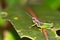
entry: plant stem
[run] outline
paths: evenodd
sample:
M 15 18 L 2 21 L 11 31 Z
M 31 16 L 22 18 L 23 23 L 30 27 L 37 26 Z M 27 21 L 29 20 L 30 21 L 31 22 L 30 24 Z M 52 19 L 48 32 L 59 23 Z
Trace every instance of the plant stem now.
M 5 0 L 1 0 L 2 5 L 2 9 L 4 9 L 8 6 L 7 5 Z
M 28 12 L 29 12 L 31 16 L 36 18 L 37 20 L 38 18 L 33 11 L 29 5 L 27 3 L 26 8 Z
M 26 8 L 28 12 L 29 12 L 31 16 L 37 18 L 35 19 L 40 20 L 38 18 L 33 11 L 27 3 Z M 42 31 L 46 39 L 47 40 L 49 40 L 48 37 L 47 33 L 45 28 L 42 28 Z
M 46 28 L 42 28 L 42 31 L 46 39 L 47 40 L 49 40 L 48 37 L 46 30 Z

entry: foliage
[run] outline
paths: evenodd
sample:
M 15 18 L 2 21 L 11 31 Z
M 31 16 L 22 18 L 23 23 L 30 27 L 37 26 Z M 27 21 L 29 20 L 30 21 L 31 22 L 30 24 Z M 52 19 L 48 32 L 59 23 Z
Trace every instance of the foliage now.
M 31 17 L 27 11 L 23 9 L 26 7 L 24 6 L 25 7 L 21 7 L 21 6 L 18 2 L 14 2 L 16 3 L 11 6 L 5 9 L 4 11 L 8 13 L 8 16 L 6 18 L 11 20 L 14 26 L 14 27 L 18 33 L 20 37 L 21 36 L 22 37 L 23 36 L 27 37 L 28 35 L 29 39 L 31 36 L 32 39 L 39 40 L 45 40 L 45 38 L 41 31 L 42 30 L 36 27 L 32 27 L 31 25 L 33 24 L 32 21 Z M 40 18 L 42 22 L 50 22 L 54 23 L 54 28 L 50 29 L 47 29 L 48 37 L 49 35 L 49 40 L 60 40 L 60 38 L 58 37 L 56 37 L 56 30 L 60 28 L 60 12 L 57 10 L 53 10 L 51 9 L 47 6 L 43 4 L 42 5 L 38 5 L 34 4 L 36 5 L 30 4 L 31 7 L 39 18 Z M 9 0 L 8 2 L 10 2 Z

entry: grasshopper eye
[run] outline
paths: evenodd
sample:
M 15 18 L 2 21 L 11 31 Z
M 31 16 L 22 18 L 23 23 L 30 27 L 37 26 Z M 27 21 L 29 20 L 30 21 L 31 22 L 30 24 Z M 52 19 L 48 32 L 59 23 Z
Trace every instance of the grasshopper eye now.
M 32 20 L 36 20 L 36 18 L 34 17 L 32 17 Z
M 34 20 L 36 19 L 31 19 Z

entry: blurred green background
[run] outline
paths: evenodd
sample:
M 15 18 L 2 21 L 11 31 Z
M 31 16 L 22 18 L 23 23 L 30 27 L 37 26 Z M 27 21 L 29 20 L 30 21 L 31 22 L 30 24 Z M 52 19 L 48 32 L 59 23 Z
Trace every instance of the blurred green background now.
M 32 23 L 33 25 L 31 17 L 27 11 L 26 12 L 25 8 L 26 10 L 25 5 L 27 2 L 27 0 L 6 0 L 6 1 L 8 4 L 7 8 L 3 9 L 2 8 L 2 12 L 6 12 L 8 15 L 7 14 L 6 19 L 10 19 L 14 26 L 14 27 L 18 33 L 19 35 L 19 36 L 23 37 L 23 36 L 37 40 L 45 40 L 45 38 L 40 29 L 36 27 L 31 28 Z M 43 22 L 49 22 L 54 23 L 54 28 L 50 29 L 47 29 L 48 37 L 49 35 L 49 40 L 60 40 L 60 36 L 56 36 L 57 34 L 56 35 L 56 30 L 60 30 L 60 11 L 58 10 L 60 7 L 60 0 L 29 0 L 28 2 L 30 6 L 36 14 L 41 20 Z M 18 40 L 18 39 L 17 38 L 17 40 Z

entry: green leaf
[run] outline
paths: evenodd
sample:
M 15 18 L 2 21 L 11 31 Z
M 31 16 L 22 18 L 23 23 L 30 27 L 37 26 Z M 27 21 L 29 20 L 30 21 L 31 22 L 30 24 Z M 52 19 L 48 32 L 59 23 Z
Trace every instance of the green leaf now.
M 14 28 L 10 21 L 6 20 L 7 23 L 6 28 L 3 32 L 4 35 L 3 36 L 4 40 L 18 40 L 16 39 L 21 40 L 21 38 L 20 37 Z
M 35 27 L 33 27 L 31 28 L 32 23 L 33 25 L 31 17 L 27 11 L 25 10 L 24 9 L 25 5 L 24 7 L 21 7 L 19 4 L 17 5 L 18 4 L 11 6 L 12 7 L 4 10 L 4 11 L 8 13 L 8 15 L 7 19 L 10 19 L 13 24 L 14 24 L 14 29 L 15 27 L 16 31 L 20 31 L 18 32 L 19 36 L 22 36 L 20 37 L 25 36 L 26 37 L 27 36 L 33 39 L 38 40 L 45 40 L 45 38 L 43 34 L 39 28 Z M 59 12 L 55 10 L 50 9 L 50 8 L 45 5 L 35 5 L 37 4 L 33 5 L 31 4 L 30 6 L 36 14 L 41 20 L 41 21 L 45 23 L 46 22 L 54 23 L 55 24 L 54 27 L 55 29 L 59 29 L 60 27 L 60 12 Z M 47 29 L 48 37 L 49 35 L 49 40 L 59 40 L 60 38 L 59 39 L 57 38 L 55 32 L 57 31 L 55 30 L 52 31 L 50 28 L 48 31 Z M 17 38 L 17 40 L 18 40 L 18 39 Z

